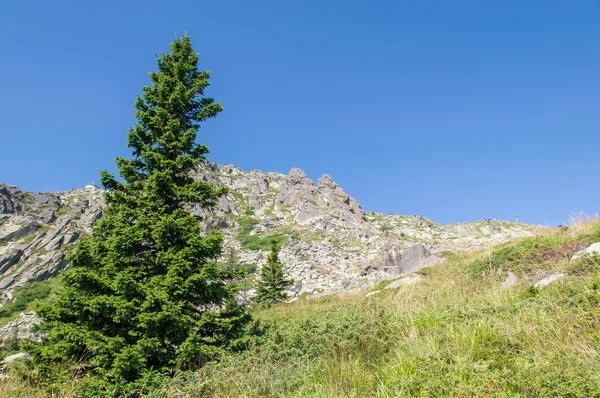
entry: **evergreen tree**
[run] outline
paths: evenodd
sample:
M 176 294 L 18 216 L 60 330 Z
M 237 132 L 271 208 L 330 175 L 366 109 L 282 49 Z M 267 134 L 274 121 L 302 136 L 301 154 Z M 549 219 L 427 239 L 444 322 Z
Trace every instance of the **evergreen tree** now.
M 70 269 L 62 274 L 62 289 L 54 300 L 39 310 L 48 337 L 40 348 L 32 347 L 39 365 L 68 361 L 80 363 L 82 368 L 95 370 L 114 383 L 130 383 L 153 374 L 200 366 L 221 351 L 243 341 L 243 329 L 250 317 L 233 299 L 237 288 L 226 271 L 218 269 L 214 260 L 220 255 L 223 237 L 220 232 L 204 233 L 196 217 L 189 212 L 191 203 L 210 209 L 225 190 L 217 190 L 208 182 L 193 180 L 188 173 L 205 159 L 209 148 L 195 142 L 200 123 L 222 111 L 221 104 L 203 95 L 209 84 L 209 72 L 197 69 L 198 58 L 187 35 L 176 39 L 170 46 L 170 52 L 157 57 L 158 71 L 150 73 L 151 86 L 143 86 L 143 94 L 136 99 L 134 114 L 139 122 L 128 132 L 128 144 L 133 154 L 132 159 L 116 158 L 121 181 L 106 171 L 101 172 L 106 207 L 91 236 L 81 239 L 70 259 Z
M 262 267 L 260 275 L 260 280 L 256 289 L 257 294 L 254 299 L 256 303 L 269 305 L 278 302 L 282 301 L 287 298 L 286 290 L 293 284 L 293 280 L 284 278 L 283 265 L 279 260 L 280 245 L 274 240 L 271 244 L 271 250 L 268 256 L 266 265 Z

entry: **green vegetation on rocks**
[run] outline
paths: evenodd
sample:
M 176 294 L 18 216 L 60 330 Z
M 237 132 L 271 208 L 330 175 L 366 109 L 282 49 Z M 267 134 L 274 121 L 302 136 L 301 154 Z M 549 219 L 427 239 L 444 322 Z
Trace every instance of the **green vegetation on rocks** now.
M 45 281 L 43 282 L 36 282 L 28 284 L 16 290 L 13 300 L 6 302 L 0 309 L 0 318 L 10 318 L 17 314 L 30 308 L 31 305 L 37 300 L 44 300 L 49 296 L 53 288 L 52 281 Z
M 239 226 L 237 230 L 238 237 L 244 249 L 251 250 L 270 250 L 271 242 L 275 241 L 277 244 L 281 245 L 286 242 L 288 238 L 287 234 L 282 232 L 261 236 L 257 234 L 251 234 L 252 230 L 260 221 L 251 217 L 239 217 L 237 220 Z
M 570 231 L 561 229 L 555 232 L 526 238 L 516 243 L 506 243 L 495 249 L 490 255 L 473 262 L 470 266 L 470 274 L 475 277 L 498 275 L 498 271 L 511 271 L 517 273 L 526 273 L 534 271 L 551 271 L 559 265 L 567 266 L 573 253 L 578 250 L 596 242 L 600 242 L 600 230 L 589 228 L 582 233 L 575 235 Z

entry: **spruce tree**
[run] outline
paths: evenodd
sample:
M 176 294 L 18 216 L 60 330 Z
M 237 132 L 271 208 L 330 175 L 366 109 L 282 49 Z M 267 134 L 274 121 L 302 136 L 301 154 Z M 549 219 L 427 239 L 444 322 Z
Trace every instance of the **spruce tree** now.
M 130 383 L 153 374 L 200 366 L 221 351 L 243 340 L 243 331 L 249 315 L 233 300 L 237 287 L 229 280 L 230 275 L 217 268 L 215 259 L 220 255 L 223 237 L 220 232 L 205 233 L 196 217 L 190 213 L 192 203 L 210 209 L 226 190 L 217 190 L 208 182 L 194 180 L 188 173 L 206 158 L 208 147 L 195 142 L 200 123 L 223 111 L 220 103 L 203 95 L 209 84 L 209 72 L 197 70 L 198 57 L 188 35 L 174 39 L 169 52 L 157 57 L 158 70 L 149 74 L 151 83 L 136 100 L 134 114 L 139 122 L 129 130 L 127 144 L 132 150 L 132 158 L 116 158 L 120 180 L 106 171 L 101 171 L 101 181 L 106 190 L 104 214 L 89 237 L 81 239 L 70 259 L 70 269 L 62 274 L 62 288 L 55 299 L 40 309 L 47 338 L 41 347 L 33 350 L 39 363 L 76 362 L 84 369 L 93 369 L 115 383 Z
M 274 240 L 271 244 L 271 250 L 267 258 L 267 263 L 262 267 L 258 284 L 256 290 L 257 295 L 254 297 L 254 301 L 259 304 L 264 304 L 268 305 L 282 301 L 287 298 L 286 290 L 293 284 L 293 280 L 284 278 L 283 265 L 279 259 L 280 246 Z

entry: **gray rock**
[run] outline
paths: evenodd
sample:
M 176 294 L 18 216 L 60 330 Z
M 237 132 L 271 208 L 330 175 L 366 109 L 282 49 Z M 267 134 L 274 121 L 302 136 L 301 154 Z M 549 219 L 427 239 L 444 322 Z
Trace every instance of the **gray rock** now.
M 80 233 L 76 231 L 65 233 L 63 243 L 65 244 L 69 244 L 73 243 L 80 237 Z
M 27 339 L 36 342 L 40 342 L 43 335 L 40 333 L 36 333 L 32 332 L 33 327 L 41 323 L 41 319 L 33 312 L 25 312 L 20 314 L 17 319 L 4 325 L 0 330 L 0 347 L 4 346 L 5 342 L 9 339 L 14 338 L 18 341 Z
M 573 255 L 570 261 L 572 262 L 583 256 L 587 254 L 592 255 L 596 255 L 600 254 L 600 242 L 598 242 L 591 245 L 586 248 L 579 251 L 574 254 Z
M 91 228 L 95 223 L 102 215 L 102 209 L 98 206 L 93 206 L 88 208 L 77 223 L 85 232 L 91 232 Z
M 54 222 L 56 219 L 55 215 L 55 211 L 52 209 L 42 212 L 38 217 L 39 219 L 42 223 L 47 224 Z
M 359 274 L 361 276 L 365 276 L 374 271 L 376 271 L 380 270 L 380 267 L 377 265 L 371 264 L 367 264 L 363 266 L 362 267 Z
M 534 287 L 538 288 L 546 286 L 566 276 L 566 274 L 557 273 L 546 276 L 542 279 L 534 284 Z
M 10 186 L 4 184 L 0 184 L 0 214 L 18 214 L 21 210 L 20 204 L 13 202 L 13 192 L 18 191 L 18 188 Z
M 3 292 L 10 300 L 12 297 L 11 293 L 7 288 L 11 287 L 17 279 L 19 275 L 15 273 L 6 276 L 1 280 L 0 281 L 0 291 L 5 291 Z
M 35 231 L 39 226 L 38 222 L 31 216 L 24 217 L 18 216 L 14 216 L 9 223 L 0 226 L 0 244 L 12 240 L 16 240 L 26 236 L 31 233 Z
M 27 361 L 31 362 L 32 358 L 29 354 L 24 352 L 20 352 L 20 353 L 15 354 L 5 357 L 3 360 L 4 365 L 9 365 L 13 364 L 18 361 Z
M 298 281 L 294 283 L 294 284 L 288 291 L 288 295 L 289 297 L 293 297 L 299 293 L 297 292 L 300 292 L 302 288 L 302 282 L 300 281 Z
M 13 249 L 9 249 L 7 253 L 0 257 L 0 274 L 3 274 L 7 270 L 13 265 L 17 263 L 20 259 L 24 251 L 18 248 Z
M 62 245 L 64 239 L 64 235 L 58 235 L 53 238 L 45 247 L 46 250 L 51 251 L 55 251 L 59 249 Z
M 442 258 L 432 255 L 430 251 L 422 244 L 417 244 L 405 252 L 402 256 L 399 264 L 400 272 L 404 274 L 416 271 L 425 267 L 436 265 L 442 262 Z
M 401 279 L 395 281 L 385 287 L 385 289 L 392 289 L 415 284 L 422 282 L 425 278 L 424 276 L 417 274 L 411 274 Z
M 518 278 L 516 275 L 509 271 L 506 278 L 503 282 L 501 286 L 502 289 L 509 289 L 517 285 L 518 283 Z

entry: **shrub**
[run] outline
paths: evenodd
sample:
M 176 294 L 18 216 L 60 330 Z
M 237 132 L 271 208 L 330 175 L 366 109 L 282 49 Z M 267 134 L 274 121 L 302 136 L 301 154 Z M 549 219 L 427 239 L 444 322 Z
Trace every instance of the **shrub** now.
M 241 243 L 243 248 L 249 250 L 269 250 L 272 241 L 274 241 L 281 246 L 289 239 L 285 232 L 263 236 L 255 235 L 250 234 L 259 221 L 250 217 L 241 217 L 237 219 L 238 225 L 237 236 Z
M 37 300 L 44 300 L 51 294 L 51 287 L 49 286 L 49 282 L 32 282 L 34 283 L 29 283 L 18 289 L 15 292 L 13 300 L 6 303 L 0 310 L 0 317 L 6 318 L 11 316 L 15 313 L 24 311 L 29 308 L 32 303 Z

